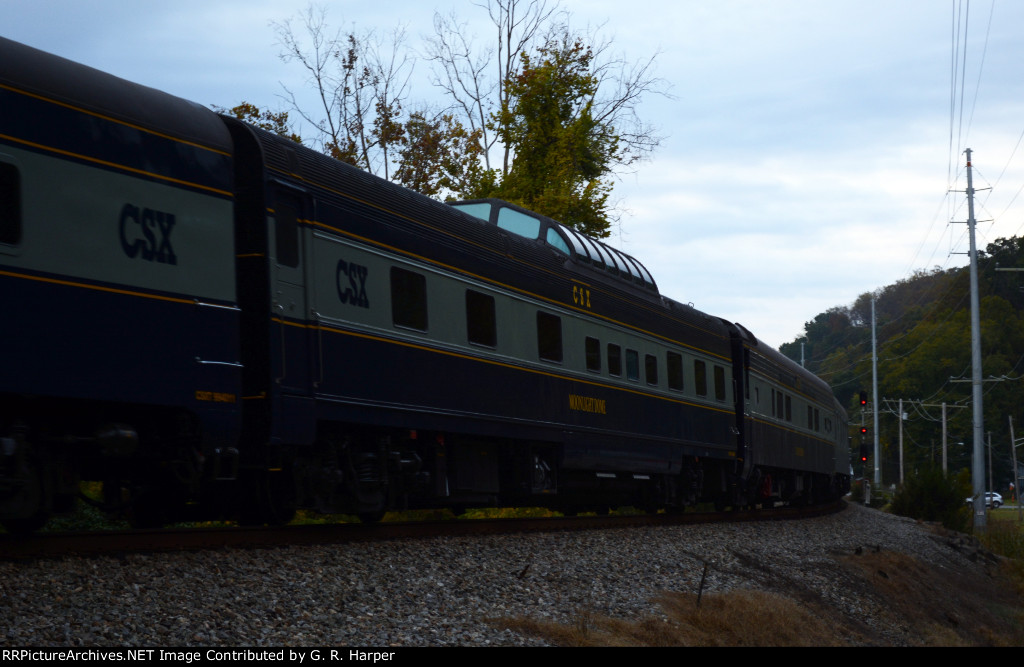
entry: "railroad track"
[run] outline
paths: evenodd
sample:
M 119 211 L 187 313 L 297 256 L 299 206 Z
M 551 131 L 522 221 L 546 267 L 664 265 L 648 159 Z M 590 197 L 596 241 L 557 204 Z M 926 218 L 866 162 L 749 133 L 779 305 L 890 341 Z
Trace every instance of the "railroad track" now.
M 800 508 L 785 507 L 717 513 L 687 512 L 679 514 L 659 514 L 512 519 L 487 519 L 346 524 L 293 525 L 275 527 L 232 527 L 42 533 L 24 537 L 0 534 L 0 560 L 35 560 L 70 556 L 85 557 L 134 553 L 228 549 L 248 549 L 390 540 L 537 532 L 555 532 L 731 522 L 794 520 L 834 513 L 846 506 L 844 501 L 831 504 Z

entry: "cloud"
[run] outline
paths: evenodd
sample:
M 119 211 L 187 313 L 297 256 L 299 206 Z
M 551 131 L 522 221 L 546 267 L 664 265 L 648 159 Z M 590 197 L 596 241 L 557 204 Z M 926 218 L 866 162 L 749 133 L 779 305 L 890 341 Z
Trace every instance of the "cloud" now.
M 609 240 L 649 267 L 666 295 L 743 324 L 774 346 L 791 339 L 820 312 L 907 276 L 914 269 L 964 264 L 965 228 L 948 222 L 966 219 L 963 190 L 963 148 L 975 149 L 976 187 L 994 187 L 978 194 L 979 226 L 979 246 L 1024 230 L 1024 80 L 1019 75 L 1024 49 L 1018 33 L 1024 22 L 1024 2 L 954 5 L 926 0 L 736 0 L 621 3 L 608 0 L 566 0 L 575 26 L 604 25 L 601 34 L 614 39 L 613 49 L 631 59 L 656 58 L 657 73 L 670 85 L 674 98 L 651 97 L 639 111 L 667 137 L 658 152 L 615 187 L 625 213 L 619 233 Z M 8 4 L 0 31 L 8 37 L 203 104 L 231 106 L 245 100 L 266 108 L 283 109 L 282 84 L 302 94 L 306 80 L 301 68 L 281 62 L 272 23 L 299 15 L 308 0 L 180 0 L 169 2 L 49 0 Z M 432 30 L 432 13 L 455 11 L 469 21 L 480 45 L 492 38 L 485 12 L 471 3 L 394 1 L 387 3 L 330 3 L 328 16 L 334 28 L 389 30 L 405 24 L 412 46 Z M 413 95 L 420 100 L 432 96 L 426 61 L 416 64 Z M 950 11 L 970 9 L 969 31 L 961 32 Z M 954 58 L 953 42 L 967 47 Z

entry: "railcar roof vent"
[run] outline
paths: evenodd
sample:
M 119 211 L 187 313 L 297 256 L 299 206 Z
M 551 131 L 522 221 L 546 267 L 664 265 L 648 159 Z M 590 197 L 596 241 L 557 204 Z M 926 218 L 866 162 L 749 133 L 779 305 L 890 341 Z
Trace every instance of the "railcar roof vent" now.
M 498 199 L 479 199 L 450 203 L 451 206 L 488 223 L 523 237 L 543 242 L 557 251 L 565 254 L 577 261 L 603 271 L 623 281 L 657 292 L 657 286 L 650 272 L 636 259 L 600 241 L 547 217 Z

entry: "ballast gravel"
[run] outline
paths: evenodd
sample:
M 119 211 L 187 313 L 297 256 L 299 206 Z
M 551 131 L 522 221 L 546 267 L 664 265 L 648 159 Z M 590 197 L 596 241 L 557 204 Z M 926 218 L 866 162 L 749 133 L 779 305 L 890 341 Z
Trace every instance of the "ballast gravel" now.
M 925 525 L 852 504 L 839 514 L 810 520 L 623 529 L 585 532 L 425 539 L 309 547 L 127 555 L 123 557 L 66 558 L 28 563 L 0 562 L 0 647 L 281 647 L 530 646 L 544 643 L 499 627 L 492 619 L 525 617 L 571 624 L 582 613 L 637 619 L 645 615 L 662 616 L 655 598 L 666 591 L 697 592 L 707 564 L 704 593 L 740 588 L 771 588 L 771 582 L 788 578 L 870 623 L 871 602 L 842 586 L 836 559 L 864 548 L 899 551 L 940 567 L 981 570 L 986 565 L 966 550 L 953 548 Z

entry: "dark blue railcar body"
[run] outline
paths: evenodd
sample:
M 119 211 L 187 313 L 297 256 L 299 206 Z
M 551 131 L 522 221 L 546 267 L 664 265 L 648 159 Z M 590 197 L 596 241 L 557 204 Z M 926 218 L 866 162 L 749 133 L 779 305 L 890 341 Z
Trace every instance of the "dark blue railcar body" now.
M 537 503 L 572 511 L 622 504 L 672 508 L 704 500 L 727 506 L 835 496 L 846 488 L 845 418 L 824 383 L 762 344 L 745 329 L 661 296 L 651 275 L 635 258 L 536 214 L 493 199 L 450 205 L 431 200 L 289 141 L 178 99 L 0 39 L 0 289 L 13 326 L 0 328 L 0 347 L 13 353 L 0 380 L 0 437 L 7 443 L 0 464 L 0 520 L 17 529 L 29 528 L 67 500 L 78 477 L 102 480 L 113 509 L 124 495 L 141 522 L 157 522 L 191 509 L 261 521 L 284 521 L 297 505 L 374 517 L 391 508 Z

